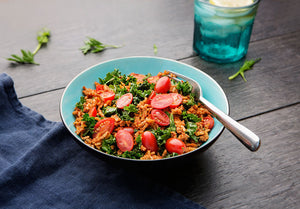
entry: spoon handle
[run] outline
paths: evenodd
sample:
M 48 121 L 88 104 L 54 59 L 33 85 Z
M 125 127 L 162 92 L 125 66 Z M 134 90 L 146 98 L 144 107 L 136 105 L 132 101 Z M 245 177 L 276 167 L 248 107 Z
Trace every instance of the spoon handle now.
M 210 110 L 211 114 L 212 112 L 218 120 L 234 135 L 238 138 L 240 142 L 250 150 L 252 151 L 256 151 L 259 149 L 260 145 L 260 140 L 258 136 L 250 130 L 236 121 L 226 114 L 220 110 L 211 103 L 201 96 L 200 100 L 206 108 Z

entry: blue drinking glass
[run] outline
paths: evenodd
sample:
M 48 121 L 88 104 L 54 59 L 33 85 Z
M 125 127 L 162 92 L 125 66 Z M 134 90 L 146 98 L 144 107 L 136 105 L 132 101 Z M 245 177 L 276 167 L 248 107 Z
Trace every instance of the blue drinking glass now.
M 250 5 L 242 7 L 222 7 L 213 5 L 208 2 L 208 0 L 194 0 L 194 31 L 193 48 L 204 60 L 220 63 L 228 63 L 237 61 L 244 57 L 247 53 L 249 42 L 256 13 L 260 0 L 256 0 Z

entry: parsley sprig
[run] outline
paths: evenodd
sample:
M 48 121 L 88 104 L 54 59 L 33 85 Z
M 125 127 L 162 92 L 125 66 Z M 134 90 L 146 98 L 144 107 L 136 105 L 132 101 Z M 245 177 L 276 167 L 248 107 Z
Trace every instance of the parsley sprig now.
M 251 60 L 246 60 L 242 66 L 237 73 L 236 73 L 228 78 L 230 80 L 234 79 L 235 78 L 239 75 L 241 75 L 244 81 L 246 82 L 248 80 L 246 80 L 244 75 L 244 71 L 251 69 L 253 65 L 261 60 L 261 58 L 258 58 L 254 60 L 253 59 Z
M 121 46 L 112 45 L 108 45 L 104 44 L 101 42 L 93 38 L 89 37 L 86 37 L 89 39 L 85 41 L 84 42 L 85 45 L 80 48 L 83 54 L 87 54 L 88 52 L 95 53 L 100 52 L 107 48 L 118 48 Z
M 34 51 L 32 52 L 28 50 L 28 51 L 21 49 L 22 57 L 15 54 L 12 54 L 10 58 L 7 58 L 7 60 L 15 62 L 22 64 L 33 64 L 40 65 L 34 61 L 34 57 L 37 52 L 39 51 L 42 46 L 48 43 L 50 35 L 50 30 L 46 28 L 43 28 L 42 30 L 38 32 L 37 41 L 38 39 L 38 45 Z

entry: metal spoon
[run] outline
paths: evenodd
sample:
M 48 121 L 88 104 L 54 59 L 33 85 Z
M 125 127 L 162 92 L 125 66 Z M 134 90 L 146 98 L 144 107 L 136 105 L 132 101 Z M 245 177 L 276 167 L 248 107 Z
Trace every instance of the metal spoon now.
M 193 89 L 192 91 L 202 104 L 221 122 L 231 133 L 237 137 L 241 143 L 245 145 L 248 149 L 252 151 L 256 151 L 259 149 L 260 145 L 260 140 L 258 136 L 250 130 L 236 121 L 216 107 L 202 96 L 202 93 L 201 86 L 194 80 L 178 73 L 171 71 L 167 71 L 177 76 L 179 78 L 170 77 L 171 78 L 177 81 L 181 81 L 181 80 L 177 78 L 185 79 L 184 80 L 189 82 L 192 85 Z

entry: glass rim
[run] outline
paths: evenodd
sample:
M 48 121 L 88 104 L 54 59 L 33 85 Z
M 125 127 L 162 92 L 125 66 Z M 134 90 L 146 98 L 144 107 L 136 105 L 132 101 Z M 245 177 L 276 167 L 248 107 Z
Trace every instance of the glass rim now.
M 214 5 L 210 3 L 208 2 L 210 1 L 200 0 L 196 0 L 199 1 L 210 6 L 219 8 L 232 10 L 239 9 L 243 9 L 251 7 L 256 5 L 261 1 L 259 0 L 254 0 L 252 4 L 244 6 L 236 7 L 229 7 Z

